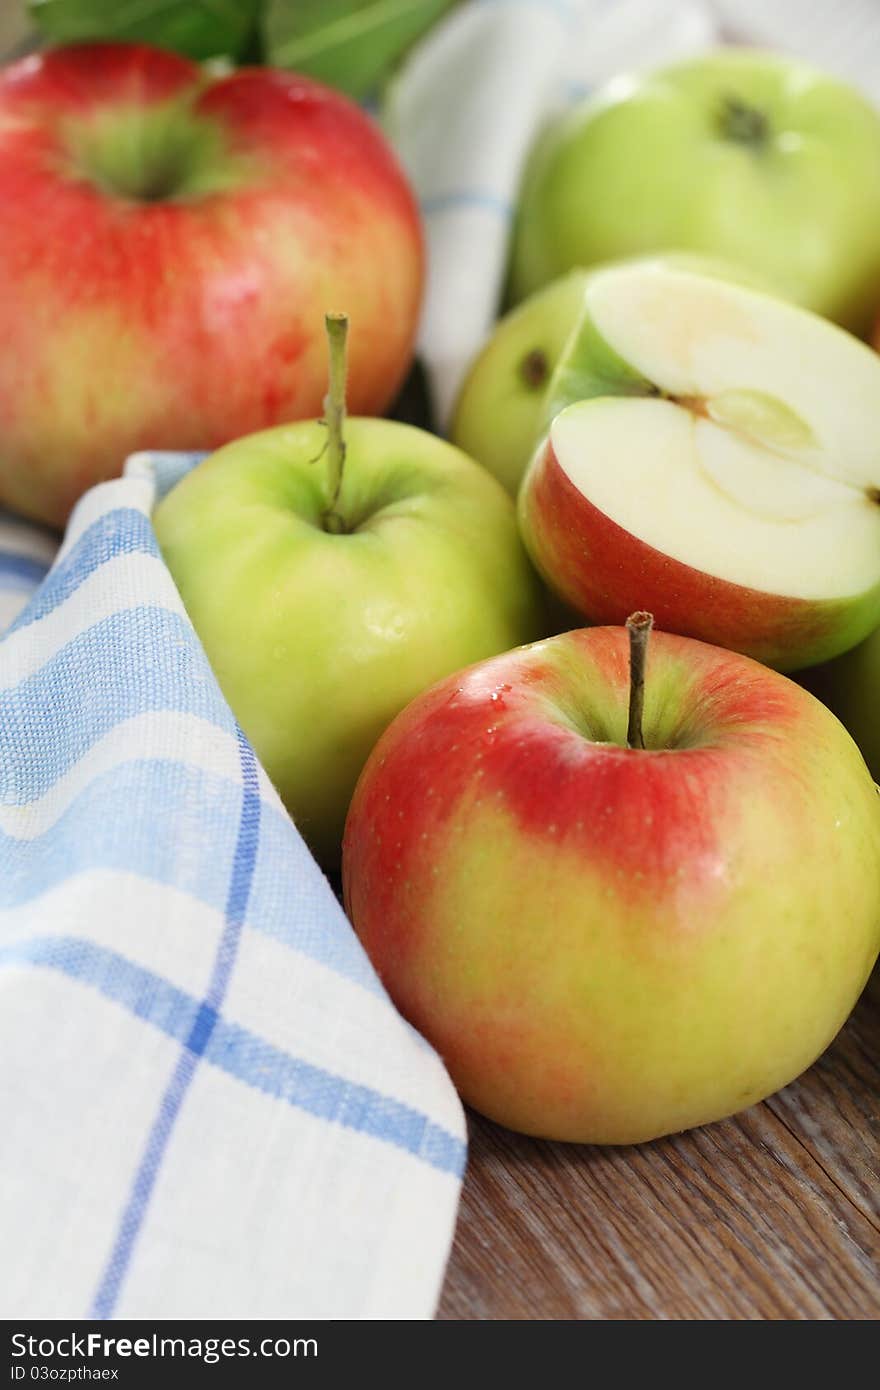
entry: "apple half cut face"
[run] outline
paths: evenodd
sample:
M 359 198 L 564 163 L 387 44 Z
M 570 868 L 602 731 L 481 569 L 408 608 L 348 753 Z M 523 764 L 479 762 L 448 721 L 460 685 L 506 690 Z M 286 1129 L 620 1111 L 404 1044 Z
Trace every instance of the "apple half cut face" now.
M 862 343 L 815 315 L 747 288 L 684 271 L 646 264 L 611 268 L 590 278 L 582 312 L 548 390 L 549 436 L 538 448 L 519 494 L 523 535 L 536 565 L 559 595 L 592 622 L 619 624 L 635 609 L 651 610 L 659 627 L 743 652 L 786 671 L 808 666 L 852 647 L 880 623 L 880 358 Z

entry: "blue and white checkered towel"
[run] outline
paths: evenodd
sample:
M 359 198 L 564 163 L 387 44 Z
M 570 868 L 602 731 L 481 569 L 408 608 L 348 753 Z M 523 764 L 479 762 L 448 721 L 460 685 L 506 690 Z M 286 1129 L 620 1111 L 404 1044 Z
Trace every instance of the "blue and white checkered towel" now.
M 0 1303 L 4 1317 L 430 1317 L 450 1242 L 465 1152 L 462 1109 L 438 1059 L 389 1004 L 325 878 L 304 846 L 226 705 L 156 547 L 149 516 L 155 498 L 193 458 L 143 454 L 130 462 L 124 479 L 96 488 L 81 501 L 56 560 L 0 643 Z M 0 529 L 0 584 L 7 613 L 45 572 L 52 539 L 8 520 Z

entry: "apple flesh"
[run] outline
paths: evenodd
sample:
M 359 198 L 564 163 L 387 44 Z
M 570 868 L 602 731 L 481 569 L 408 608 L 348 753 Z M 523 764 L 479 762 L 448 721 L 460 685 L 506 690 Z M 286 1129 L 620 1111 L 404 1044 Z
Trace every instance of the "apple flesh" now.
M 471 366 L 459 394 L 450 429 L 451 440 L 490 471 L 515 497 L 537 444 L 546 430 L 548 388 L 568 341 L 581 316 L 584 294 L 590 272 L 573 271 L 533 294 L 502 318 Z M 710 257 L 674 253 L 652 262 L 713 276 L 767 291 L 769 287 L 753 272 Z
M 740 286 L 662 266 L 635 264 L 595 273 L 585 289 L 584 310 L 549 389 L 550 433 L 531 463 L 519 497 L 522 532 L 537 567 L 563 599 L 592 622 L 621 623 L 636 606 L 650 607 L 659 627 L 738 650 L 785 670 L 815 664 L 856 644 L 880 622 L 880 358 L 850 335 L 807 312 Z
M 349 374 L 349 404 L 354 413 L 377 414 L 392 400 L 410 359 L 424 274 L 421 232 L 414 200 L 396 160 L 378 130 L 352 103 L 314 81 L 269 69 L 244 69 L 217 80 L 186 58 L 140 45 L 85 44 L 29 56 L 0 73 L 0 505 L 60 525 L 79 494 L 96 481 L 118 473 L 128 452 L 141 448 L 207 449 L 269 425 L 320 414 L 326 374 L 323 312 L 345 306 L 355 324 Z
M 161 502 L 153 516 L 160 547 L 228 702 L 304 836 L 324 865 L 338 864 L 344 818 L 358 774 L 381 731 L 413 696 L 452 670 L 537 637 L 544 628 L 540 589 L 518 536 L 514 506 L 498 483 L 457 449 L 415 428 L 383 420 L 351 419 L 345 425 L 346 454 L 339 497 L 330 514 L 325 468 L 328 434 L 323 422 L 304 422 L 263 432 L 228 445 L 203 462 Z
M 796 1077 L 832 1040 L 859 995 L 880 947 L 880 800 L 855 745 L 833 716 L 800 686 L 740 655 L 660 632 L 650 642 L 644 698 L 644 751 L 626 747 L 629 701 L 627 635 L 620 627 L 576 631 L 497 658 L 448 679 L 410 705 L 383 735 L 359 782 L 346 825 L 343 872 L 346 904 L 360 938 L 397 1006 L 439 1051 L 466 1101 L 498 1122 L 546 1138 L 603 1143 L 637 1143 L 721 1118 L 756 1102 Z
M 782 296 L 866 334 L 880 303 L 880 113 L 845 84 L 791 58 L 727 48 L 639 78 L 619 78 L 560 121 L 540 141 L 526 171 L 514 235 L 511 278 L 514 300 L 519 300 L 572 268 L 675 249 L 718 256 L 758 271 Z

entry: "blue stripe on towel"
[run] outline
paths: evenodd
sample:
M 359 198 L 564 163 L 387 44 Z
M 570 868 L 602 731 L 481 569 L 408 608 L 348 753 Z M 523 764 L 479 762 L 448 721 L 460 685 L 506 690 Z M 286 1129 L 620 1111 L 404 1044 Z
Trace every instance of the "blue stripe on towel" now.
M 491 193 L 474 190 L 462 190 L 433 195 L 423 198 L 420 203 L 421 211 L 425 217 L 463 209 L 472 208 L 488 211 L 505 220 L 511 219 L 514 212 L 513 204 Z
M 6 747 L 16 751 L 0 768 L 0 803 L 21 804 L 45 793 L 56 781 L 73 767 L 90 747 L 122 721 L 150 711 L 171 710 L 197 715 L 231 733 L 235 725 L 227 706 L 219 699 L 215 678 L 188 621 L 181 616 L 155 605 L 118 611 L 77 635 L 38 671 L 0 694 L 0 727 Z M 42 732 L 48 726 L 58 731 L 54 740 L 46 740 Z M 34 721 L 34 710 L 42 712 L 39 724 Z
M 119 1225 L 116 1239 L 92 1305 L 92 1317 L 103 1318 L 111 1317 L 131 1261 L 173 1128 L 202 1055 L 218 1022 L 218 1013 L 225 999 L 234 968 L 254 872 L 258 844 L 261 806 L 255 758 L 241 731 L 237 729 L 242 777 L 241 811 L 229 885 L 224 929 L 219 943 L 205 1000 L 196 1009 L 184 1046 L 159 1107 Z
M 192 895 L 217 911 L 223 911 L 225 886 L 216 865 L 229 863 L 234 853 L 240 786 L 222 776 L 170 758 L 123 761 L 91 778 L 55 822 L 36 838 L 22 839 L 0 833 L 0 909 L 8 911 L 22 905 L 79 873 L 97 870 L 128 872 Z M 289 819 L 272 806 L 262 806 L 261 834 L 250 895 L 249 925 L 375 993 L 384 993 L 341 909 L 332 902 L 324 878 L 316 872 L 304 882 L 298 868 L 305 852 Z M 180 843 L 204 845 L 204 853 L 180 856 Z
M 6 590 L 27 591 L 37 586 L 45 577 L 50 566 L 43 560 L 16 552 L 0 551 L 0 588 Z
M 287 1053 L 240 1026 L 216 1014 L 208 1037 L 200 1037 L 200 1016 L 205 1008 L 197 999 L 108 949 L 72 938 L 42 938 L 0 950 L 0 965 L 31 964 L 55 970 L 91 987 L 165 1033 L 219 1069 L 263 1093 L 323 1119 L 348 1127 L 405 1150 L 443 1172 L 462 1173 L 465 1157 L 464 1143 L 414 1108 L 365 1085 L 357 1084 Z
M 142 512 L 132 508 L 119 508 L 106 513 L 89 526 L 60 562 L 55 565 L 39 592 L 13 625 L 11 631 L 27 626 L 46 616 L 69 598 L 91 574 L 117 555 L 139 553 L 160 556 L 150 521 Z

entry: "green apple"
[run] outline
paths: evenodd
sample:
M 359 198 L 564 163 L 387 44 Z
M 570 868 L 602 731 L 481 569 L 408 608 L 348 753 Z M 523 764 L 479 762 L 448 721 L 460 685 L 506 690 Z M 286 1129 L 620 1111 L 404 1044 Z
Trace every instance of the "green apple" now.
M 502 1124 L 553 1139 L 608 1143 L 640 1142 L 717 1119 L 753 1104 L 796 1077 L 831 1041 L 856 1001 L 880 947 L 880 799 L 855 745 L 830 712 L 795 683 L 738 654 L 661 632 L 653 637 L 642 682 L 638 644 L 631 690 L 624 629 L 594 628 L 569 633 L 493 659 L 441 683 L 408 707 L 383 736 L 359 781 L 346 826 L 343 872 L 346 903 L 356 929 L 397 1006 L 439 1051 L 466 1101 Z M 647 630 L 634 623 L 633 644 Z
M 866 332 L 880 299 L 880 113 L 842 82 L 791 59 L 743 50 L 725 49 L 643 77 L 618 79 L 561 121 L 539 142 L 525 176 L 514 237 L 511 274 L 514 299 L 520 299 L 571 268 L 679 247 L 719 256 L 759 270 L 781 294 L 856 331 Z
M 547 386 L 569 336 L 580 315 L 587 272 L 574 271 L 541 289 L 503 317 L 470 368 L 456 403 L 450 430 L 451 440 L 485 467 L 515 496 L 538 438 Z
M 549 436 L 533 458 L 518 497 L 523 536 L 537 567 L 557 594 L 591 622 L 620 623 L 639 603 L 652 609 L 661 628 L 736 649 L 787 671 L 819 663 L 859 643 L 880 621 L 880 360 L 869 347 L 817 315 L 745 287 L 657 264 L 629 263 L 592 274 L 585 289 L 583 312 L 548 389 Z
M 584 293 L 590 272 L 573 271 L 536 292 L 502 318 L 470 368 L 458 398 L 450 430 L 452 441 L 483 465 L 515 496 L 536 446 L 548 426 L 548 387 L 571 333 L 581 317 Z M 662 258 L 650 258 L 661 263 L 772 291 L 758 274 L 714 258 L 674 252 Z
M 518 537 L 514 506 L 497 482 L 456 448 L 418 429 L 381 419 L 349 419 L 343 429 L 339 385 L 342 375 L 336 350 L 335 386 L 327 400 L 327 421 L 304 422 L 262 432 L 223 447 L 195 469 L 160 503 L 153 518 L 160 546 L 227 699 L 300 829 L 324 864 L 338 863 L 345 812 L 359 772 L 380 732 L 416 693 L 455 669 L 539 636 L 543 625 L 540 590 Z
M 856 741 L 875 780 L 880 781 L 880 651 L 880 628 L 859 645 L 835 660 L 804 674 L 803 683 L 832 709 Z

